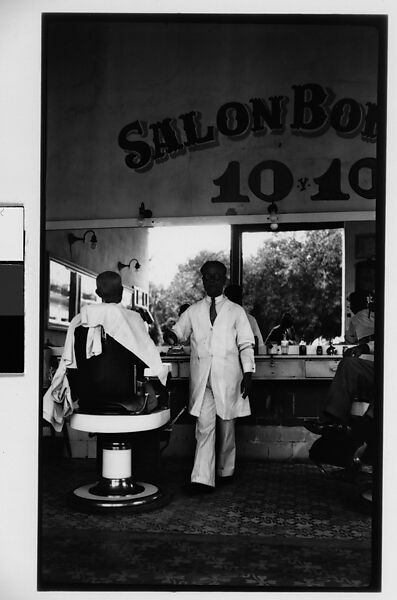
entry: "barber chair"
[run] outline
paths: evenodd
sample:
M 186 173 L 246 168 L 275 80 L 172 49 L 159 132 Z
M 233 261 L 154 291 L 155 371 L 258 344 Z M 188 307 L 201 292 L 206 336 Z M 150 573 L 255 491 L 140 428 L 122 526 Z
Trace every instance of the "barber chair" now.
M 87 512 L 109 512 L 124 510 L 141 512 L 158 508 L 167 503 L 171 497 L 167 492 L 154 484 L 135 480 L 133 473 L 132 442 L 133 434 L 163 428 L 170 422 L 169 394 L 165 393 L 157 397 L 159 405 L 151 412 L 147 412 L 148 395 L 139 394 L 140 383 L 151 373 L 138 358 L 109 336 L 102 338 L 102 354 L 88 359 L 84 356 L 88 328 L 78 327 L 75 333 L 75 347 L 77 370 L 70 370 L 68 376 L 72 393 L 79 401 L 79 409 L 70 417 L 70 427 L 77 430 L 88 432 L 97 436 L 97 460 L 98 480 L 78 487 L 71 492 L 70 497 L 71 504 L 77 509 Z

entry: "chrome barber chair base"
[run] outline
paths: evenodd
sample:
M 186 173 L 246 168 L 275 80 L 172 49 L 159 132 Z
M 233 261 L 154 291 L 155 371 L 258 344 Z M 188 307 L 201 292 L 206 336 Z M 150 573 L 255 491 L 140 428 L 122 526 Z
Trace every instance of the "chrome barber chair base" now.
M 70 495 L 70 501 L 73 507 L 86 512 L 109 512 L 117 510 L 134 510 L 138 512 L 153 510 L 161 507 L 171 499 L 170 495 L 152 483 L 136 482 L 133 476 L 132 469 L 133 463 L 131 443 L 128 436 L 129 433 L 148 431 L 162 427 L 170 421 L 170 408 L 158 410 L 146 415 L 127 416 L 115 415 L 93 415 L 81 413 L 77 413 L 71 417 L 70 425 L 73 429 L 97 433 L 97 452 L 100 468 L 97 482 L 86 484 L 74 489 Z
M 84 512 L 112 512 L 116 510 L 125 510 L 139 512 L 154 510 L 160 508 L 169 502 L 171 498 L 170 494 L 162 490 L 154 484 L 141 482 L 136 482 L 136 486 L 141 490 L 136 493 L 119 495 L 112 495 L 106 496 L 95 494 L 92 490 L 97 486 L 98 482 L 84 485 L 74 489 L 70 495 L 70 501 L 73 507 Z

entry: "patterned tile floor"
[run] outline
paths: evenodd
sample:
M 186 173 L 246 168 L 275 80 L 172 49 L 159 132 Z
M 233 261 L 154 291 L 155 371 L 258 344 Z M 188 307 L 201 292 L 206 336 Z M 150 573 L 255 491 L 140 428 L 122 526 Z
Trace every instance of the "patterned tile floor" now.
M 172 494 L 171 502 L 158 510 L 140 514 L 87 515 L 71 509 L 66 502 L 67 492 L 77 485 L 95 480 L 95 466 L 92 460 L 65 460 L 61 464 L 44 467 L 41 501 L 42 524 L 40 566 L 42 589 L 109 589 L 233 589 L 307 589 L 316 588 L 369 590 L 373 584 L 370 511 L 359 501 L 358 486 L 346 481 L 324 477 L 317 467 L 311 464 L 248 462 L 240 464 L 233 484 L 218 488 L 213 495 L 189 498 L 183 495 L 181 487 L 189 475 L 189 464 L 167 459 L 160 476 L 161 482 Z

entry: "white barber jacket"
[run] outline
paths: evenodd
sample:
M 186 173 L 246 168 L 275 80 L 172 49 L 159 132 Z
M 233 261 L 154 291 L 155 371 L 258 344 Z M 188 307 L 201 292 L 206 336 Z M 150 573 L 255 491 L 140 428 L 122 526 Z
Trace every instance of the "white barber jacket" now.
M 194 416 L 199 416 L 208 378 L 214 395 L 217 415 L 225 420 L 246 416 L 250 414 L 250 407 L 248 397 L 244 399 L 241 394 L 240 388 L 243 372 L 255 372 L 255 367 L 253 346 L 254 339 L 251 327 L 244 309 L 239 305 L 228 300 L 225 296 L 221 295 L 216 298 L 216 306 L 217 316 L 212 326 L 209 314 L 211 300 L 208 296 L 191 306 L 183 313 L 173 329 L 179 339 L 186 339 L 190 336 L 191 353 L 190 358 L 190 387 L 189 412 Z

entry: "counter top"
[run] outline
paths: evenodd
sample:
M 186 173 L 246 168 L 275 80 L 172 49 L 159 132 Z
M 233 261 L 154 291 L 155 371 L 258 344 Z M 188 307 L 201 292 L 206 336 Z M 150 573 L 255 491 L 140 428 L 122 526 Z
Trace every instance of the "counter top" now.
M 325 355 L 281 355 L 259 355 L 255 356 L 255 371 L 253 374 L 253 379 L 260 380 L 331 380 L 334 376 L 342 355 L 335 355 L 331 356 Z M 185 380 L 189 379 L 190 371 L 190 355 L 168 355 L 162 356 L 162 360 L 165 361 L 171 365 L 171 373 L 173 379 Z
M 293 359 L 308 360 L 339 360 L 343 357 L 341 354 L 333 355 L 323 355 L 309 354 L 305 355 L 293 354 L 282 355 L 282 354 L 265 355 L 260 354 L 255 356 L 255 361 L 260 360 L 289 360 Z M 190 354 L 176 355 L 161 354 L 162 360 L 168 362 L 185 362 L 190 359 Z
M 317 346 L 307 345 L 307 355 L 300 355 L 298 352 L 298 346 L 290 346 L 290 350 L 288 354 L 281 354 L 281 351 L 276 354 L 259 353 L 255 355 L 255 361 L 263 361 L 275 359 L 279 360 L 308 359 L 320 360 L 320 361 L 336 359 L 337 360 L 341 359 L 343 355 L 343 349 L 353 347 L 353 345 L 345 344 L 334 345 L 337 354 L 329 355 L 325 352 L 328 346 L 323 346 L 323 354 L 318 356 L 316 352 Z M 169 346 L 162 346 L 158 347 L 162 360 L 166 360 L 172 362 L 185 361 L 190 359 L 190 346 L 177 347 L 180 348 L 184 348 L 184 353 L 179 354 L 175 353 L 168 354 Z M 291 352 L 291 348 L 293 348 L 293 352 Z

